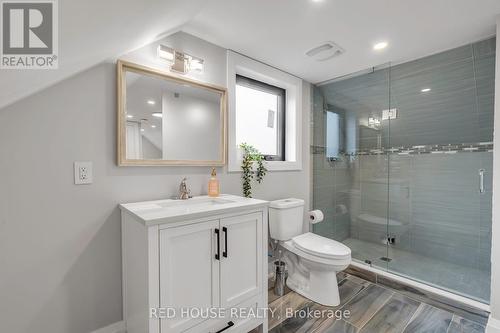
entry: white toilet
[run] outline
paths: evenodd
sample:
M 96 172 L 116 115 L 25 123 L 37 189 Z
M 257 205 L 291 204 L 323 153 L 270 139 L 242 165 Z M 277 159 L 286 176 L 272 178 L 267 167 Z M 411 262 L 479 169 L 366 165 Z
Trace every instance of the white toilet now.
M 328 306 L 336 306 L 340 304 L 340 300 L 337 282 L 336 273 L 346 269 L 351 262 L 351 252 L 350 248 L 341 243 L 309 232 L 303 234 L 304 200 L 291 198 L 271 202 L 269 208 L 269 216 L 270 238 L 280 241 L 281 246 L 286 249 L 285 258 L 288 268 L 288 275 L 287 284 L 290 289 L 317 303 Z

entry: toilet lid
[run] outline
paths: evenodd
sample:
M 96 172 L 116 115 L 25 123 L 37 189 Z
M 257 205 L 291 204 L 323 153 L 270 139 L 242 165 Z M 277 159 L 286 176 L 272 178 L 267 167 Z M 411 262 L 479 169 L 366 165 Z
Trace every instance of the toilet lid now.
M 351 257 L 351 252 L 350 248 L 343 244 L 339 242 L 308 232 L 295 237 L 292 240 L 296 247 L 307 253 L 318 256 L 326 258 L 337 259 L 346 259 Z

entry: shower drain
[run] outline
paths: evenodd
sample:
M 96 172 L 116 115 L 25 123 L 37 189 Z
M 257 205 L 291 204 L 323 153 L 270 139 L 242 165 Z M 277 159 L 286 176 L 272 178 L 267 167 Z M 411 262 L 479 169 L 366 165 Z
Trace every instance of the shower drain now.
M 391 258 L 385 257 L 381 257 L 380 260 L 387 262 L 391 262 L 393 260 Z

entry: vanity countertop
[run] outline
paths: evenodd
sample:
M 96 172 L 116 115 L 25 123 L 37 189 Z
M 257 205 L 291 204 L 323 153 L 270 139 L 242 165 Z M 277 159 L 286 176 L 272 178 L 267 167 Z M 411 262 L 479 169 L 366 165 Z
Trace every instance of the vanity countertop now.
M 267 201 L 243 197 L 232 195 L 221 195 L 218 197 L 198 196 L 185 200 L 177 200 L 171 199 L 141 202 L 134 203 L 120 204 L 120 209 L 130 213 L 135 216 L 147 226 L 151 225 L 182 221 L 188 219 L 194 219 L 227 213 L 236 212 L 242 209 L 249 209 L 269 206 Z

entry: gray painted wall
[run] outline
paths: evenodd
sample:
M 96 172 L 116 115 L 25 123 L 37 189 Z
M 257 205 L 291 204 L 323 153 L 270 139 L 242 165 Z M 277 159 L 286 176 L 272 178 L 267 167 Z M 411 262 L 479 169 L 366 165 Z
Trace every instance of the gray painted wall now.
M 209 167 L 116 167 L 115 86 L 115 64 L 104 63 L 6 108 L 0 110 L 0 262 L 0 332 L 86 333 L 118 321 L 122 320 L 121 275 L 121 244 L 119 203 L 167 198 L 175 194 L 182 177 L 186 176 L 194 195 L 206 193 L 210 171 Z M 288 172 L 270 172 L 263 184 L 256 187 L 254 193 L 256 198 L 273 199 L 288 197 L 309 198 L 309 141 L 304 139 L 304 167 L 302 171 Z M 225 50 L 183 33 L 178 33 L 162 42 L 205 58 L 207 68 L 205 76 L 197 77 L 207 82 L 226 85 Z M 85 186 L 73 186 L 73 161 L 93 161 L 95 183 Z M 223 193 L 240 194 L 240 175 L 218 168 Z M 303 115 L 305 121 L 309 121 L 310 107 L 310 85 L 304 82 Z M 137 59 L 147 59 L 149 50 L 157 49 L 155 44 L 131 55 Z M 309 138 L 309 126 L 304 126 L 303 138 Z
M 155 146 L 150 140 L 143 135 L 142 136 L 142 147 L 143 157 L 146 159 L 161 159 L 162 157 L 162 151 Z
M 162 129 L 163 149 L 163 158 L 173 160 L 220 160 L 221 152 L 220 145 L 221 130 L 220 121 L 220 103 L 194 96 L 190 96 L 186 94 L 181 94 L 176 98 L 172 92 L 164 92 L 162 101 L 163 107 Z M 191 149 L 186 149 L 186 147 L 191 147 Z

